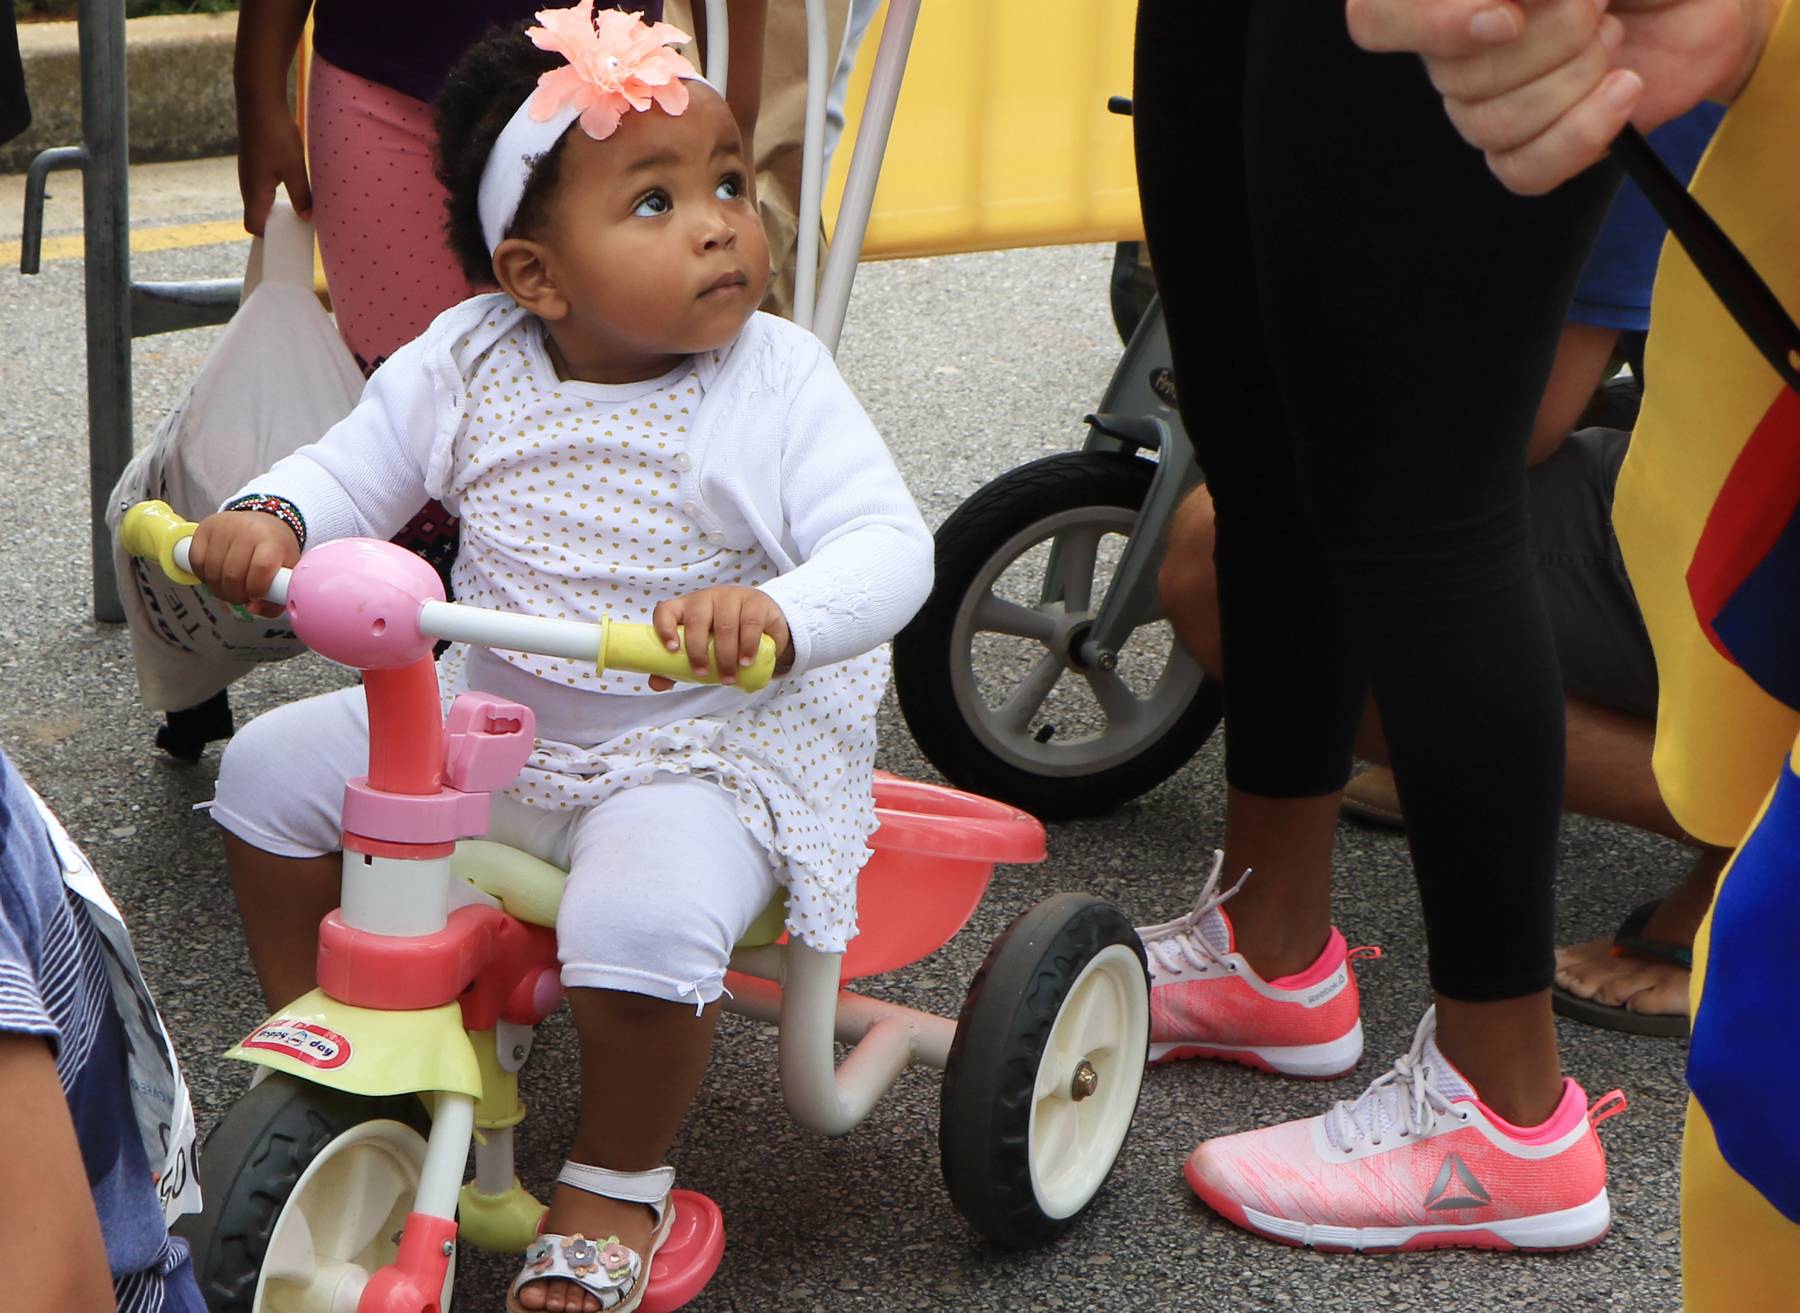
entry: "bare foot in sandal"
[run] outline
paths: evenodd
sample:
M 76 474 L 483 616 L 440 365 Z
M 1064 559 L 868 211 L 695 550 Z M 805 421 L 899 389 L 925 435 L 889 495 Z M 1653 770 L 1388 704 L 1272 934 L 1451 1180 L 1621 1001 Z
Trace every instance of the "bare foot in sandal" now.
M 582 1237 L 596 1246 L 596 1259 L 611 1238 L 641 1259 L 648 1251 L 655 1227 L 655 1217 L 648 1206 L 599 1196 L 561 1183 L 555 1189 L 542 1229 L 546 1237 Z M 602 1308 L 599 1298 L 572 1281 L 555 1277 L 527 1282 L 518 1288 L 515 1298 L 522 1308 L 550 1313 L 597 1313 Z
M 526 1251 L 526 1260 L 508 1296 L 508 1309 L 526 1309 L 528 1313 L 600 1313 L 603 1290 L 612 1309 L 635 1309 L 644 1296 L 644 1279 L 650 1270 L 651 1249 L 669 1234 L 658 1220 L 666 1217 L 671 1175 L 665 1167 L 652 1173 L 613 1173 L 577 1164 L 566 1164 L 544 1220 L 544 1230 Z M 646 1189 L 661 1202 L 662 1212 L 636 1200 L 643 1200 Z M 611 1189 L 622 1198 L 592 1192 L 598 1186 Z
M 1653 908 L 1645 922 L 1623 941 L 1616 935 L 1556 948 L 1556 986 L 1580 999 L 1646 1016 L 1686 1017 L 1691 969 L 1678 959 L 1681 950 L 1690 950 L 1701 919 L 1709 906 L 1717 879 L 1729 855 L 1720 849 L 1700 853 L 1685 879 Z M 1632 951 L 1631 941 L 1667 946 L 1672 952 Z

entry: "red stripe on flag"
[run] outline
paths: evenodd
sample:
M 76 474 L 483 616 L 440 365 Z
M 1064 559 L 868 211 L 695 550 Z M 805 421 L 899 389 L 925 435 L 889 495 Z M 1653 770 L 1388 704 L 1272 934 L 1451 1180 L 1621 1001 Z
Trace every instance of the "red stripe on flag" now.
M 1733 657 L 1714 630 L 1713 619 L 1778 540 L 1800 502 L 1800 394 L 1783 387 L 1740 452 L 1708 515 L 1685 578 L 1698 618 L 1712 645 L 1730 661 Z

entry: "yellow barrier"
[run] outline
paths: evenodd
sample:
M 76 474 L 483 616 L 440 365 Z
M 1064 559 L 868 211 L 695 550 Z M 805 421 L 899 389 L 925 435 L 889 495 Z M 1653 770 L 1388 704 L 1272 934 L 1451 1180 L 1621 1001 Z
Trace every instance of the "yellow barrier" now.
M 1134 11 L 1128 0 L 923 0 L 863 251 L 865 259 L 909 257 L 1038 245 L 1139 240 L 1142 235 L 1129 119 L 1106 111 L 1109 96 L 1130 94 Z M 886 12 L 869 26 L 848 90 L 845 131 L 825 189 L 825 226 L 832 230 Z M 311 34 L 309 22 L 299 62 L 302 131 Z M 326 295 L 322 267 L 315 280 L 322 297 Z
M 1130 93 L 1134 8 L 1124 0 L 924 0 L 864 245 L 864 259 L 915 256 L 1048 244 L 1135 240 L 1142 236 L 1129 120 L 1106 111 L 1109 95 Z M 834 226 L 858 116 L 865 98 L 882 25 L 879 17 L 864 40 L 850 88 L 846 129 L 826 189 L 827 229 Z

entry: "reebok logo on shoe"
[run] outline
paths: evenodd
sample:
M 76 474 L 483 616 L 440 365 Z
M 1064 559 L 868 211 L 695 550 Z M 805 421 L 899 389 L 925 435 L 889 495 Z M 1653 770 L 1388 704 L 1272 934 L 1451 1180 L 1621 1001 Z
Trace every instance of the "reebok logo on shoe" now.
M 1453 1152 L 1447 1156 L 1426 1199 L 1426 1209 L 1436 1211 L 1476 1207 L 1492 1203 L 1491 1196 L 1474 1176 L 1460 1156 Z

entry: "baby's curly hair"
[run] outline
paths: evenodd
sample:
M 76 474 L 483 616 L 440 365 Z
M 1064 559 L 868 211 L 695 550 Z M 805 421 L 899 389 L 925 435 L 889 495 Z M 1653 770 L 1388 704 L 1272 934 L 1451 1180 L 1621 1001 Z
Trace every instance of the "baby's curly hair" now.
M 502 129 L 537 84 L 539 76 L 563 63 L 562 56 L 536 48 L 523 29 L 496 26 L 465 52 L 451 70 L 433 106 L 435 174 L 447 191 L 447 236 L 451 250 L 472 282 L 482 286 L 493 283 L 492 263 L 478 214 L 478 190 L 484 166 Z M 558 183 L 562 140 L 538 159 L 507 235 L 524 232 L 543 219 L 543 206 Z

